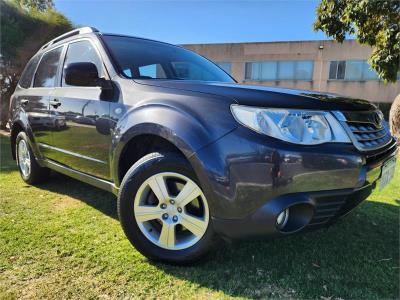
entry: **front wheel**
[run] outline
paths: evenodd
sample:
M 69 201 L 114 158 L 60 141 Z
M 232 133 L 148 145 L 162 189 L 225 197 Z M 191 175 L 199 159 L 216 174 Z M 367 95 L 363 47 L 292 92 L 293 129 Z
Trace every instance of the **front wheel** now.
M 138 251 L 150 259 L 174 263 L 188 263 L 196 260 L 205 255 L 213 244 L 214 238 L 208 202 L 202 191 L 195 175 L 188 162 L 181 156 L 174 154 L 168 154 L 152 153 L 144 157 L 130 168 L 122 182 L 118 202 L 118 211 L 121 224 L 128 238 Z

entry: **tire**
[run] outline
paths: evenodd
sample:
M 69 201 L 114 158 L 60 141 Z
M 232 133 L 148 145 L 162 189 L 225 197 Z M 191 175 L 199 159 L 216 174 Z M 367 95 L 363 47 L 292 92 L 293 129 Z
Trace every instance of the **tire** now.
M 201 258 L 214 246 L 216 238 L 211 222 L 211 216 L 208 205 L 197 179 L 190 165 L 184 157 L 174 153 L 152 153 L 145 156 L 133 165 L 126 174 L 121 185 L 118 198 L 118 214 L 123 229 L 131 244 L 141 253 L 149 259 L 174 264 L 186 264 L 194 262 Z M 164 185 L 165 189 L 153 188 L 162 186 L 162 183 L 169 183 Z M 185 193 L 179 194 L 186 187 Z M 164 218 L 166 213 L 169 218 Z M 169 197 L 164 197 L 166 193 Z M 182 189 L 178 190 L 181 185 Z
M 36 160 L 28 141 L 28 138 L 25 132 L 20 132 L 17 136 L 15 144 L 16 158 L 19 171 L 22 179 L 27 183 L 32 185 L 45 182 L 49 178 L 50 170 L 47 168 L 40 167 Z

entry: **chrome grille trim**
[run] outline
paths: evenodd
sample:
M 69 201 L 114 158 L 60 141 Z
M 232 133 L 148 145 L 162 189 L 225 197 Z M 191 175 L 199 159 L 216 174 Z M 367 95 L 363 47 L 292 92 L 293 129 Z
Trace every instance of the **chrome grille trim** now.
M 374 111 L 352 112 L 351 111 L 341 112 L 337 111 L 333 112 L 334 115 L 342 125 L 346 131 L 355 147 L 359 150 L 364 152 L 373 151 L 384 147 L 391 143 L 392 139 L 387 123 L 384 120 L 382 114 L 378 109 Z

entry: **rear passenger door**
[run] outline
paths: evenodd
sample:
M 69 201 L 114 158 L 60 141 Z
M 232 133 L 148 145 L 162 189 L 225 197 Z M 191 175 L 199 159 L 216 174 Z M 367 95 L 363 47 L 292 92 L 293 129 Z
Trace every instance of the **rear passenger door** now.
M 109 151 L 111 143 L 111 135 L 98 131 L 97 126 L 100 119 L 109 119 L 110 104 L 109 99 L 105 98 L 100 87 L 69 86 L 65 82 L 63 73 L 61 71 L 59 85 L 55 89 L 50 98 L 50 111 L 59 125 L 53 128 L 53 138 L 51 159 L 81 172 L 105 179 L 110 179 L 109 156 Z M 63 66 L 73 63 L 82 62 L 90 62 L 95 64 L 100 77 L 108 77 L 107 73 L 97 50 L 89 39 L 74 41 L 69 43 L 66 50 Z
M 61 46 L 44 53 L 41 57 L 39 64 L 35 63 L 36 68 L 36 72 L 33 79 L 32 87 L 23 91 L 21 96 L 18 99 L 28 116 L 29 123 L 37 146 L 38 146 L 41 153 L 46 157 L 48 153 L 48 145 L 52 144 L 52 137 L 51 133 L 55 125 L 53 117 L 51 115 L 49 108 L 49 97 L 53 90 L 55 85 L 63 47 Z M 22 81 L 21 84 L 27 84 Z M 27 82 L 30 78 L 26 78 Z

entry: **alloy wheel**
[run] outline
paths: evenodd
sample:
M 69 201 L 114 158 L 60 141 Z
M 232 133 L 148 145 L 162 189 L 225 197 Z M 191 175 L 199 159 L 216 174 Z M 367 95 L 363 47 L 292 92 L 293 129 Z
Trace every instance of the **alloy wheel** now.
M 154 244 L 162 248 L 170 250 L 180 250 L 188 248 L 197 243 L 205 233 L 208 227 L 209 221 L 209 210 L 206 198 L 198 185 L 191 179 L 181 174 L 169 172 L 164 172 L 153 175 L 143 182 L 139 188 L 134 200 L 134 215 L 139 228 L 146 238 Z
M 28 146 L 25 140 L 21 139 L 18 144 L 18 164 L 23 176 L 26 178 L 29 177 L 31 170 L 31 159 L 29 151 Z

